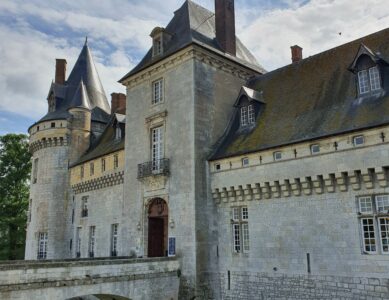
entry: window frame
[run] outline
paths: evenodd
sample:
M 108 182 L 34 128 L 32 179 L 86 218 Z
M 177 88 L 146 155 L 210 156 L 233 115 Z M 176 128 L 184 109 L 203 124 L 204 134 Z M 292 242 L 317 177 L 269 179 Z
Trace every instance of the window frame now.
M 111 224 L 111 248 L 110 246 L 111 253 L 110 257 L 111 256 L 115 257 L 118 256 L 118 242 L 119 228 L 119 224 L 117 223 L 113 224 Z
M 247 206 L 236 206 L 231 208 L 231 219 L 232 247 L 233 253 L 238 254 L 242 253 L 243 254 L 248 254 L 250 250 L 249 226 L 249 215 Z
M 381 77 L 380 70 L 378 65 L 375 65 L 375 66 L 361 70 L 357 71 L 358 91 L 359 95 L 365 95 L 378 91 L 382 89 L 382 82 Z
M 160 104 L 164 102 L 164 79 L 162 78 L 160 78 L 152 82 L 152 105 L 156 105 Z
M 150 155 L 152 166 L 152 170 L 155 171 L 159 171 L 161 166 L 161 161 L 164 157 L 164 125 L 161 125 L 151 128 L 150 133 L 150 142 L 151 146 L 150 149 L 151 155 Z
M 89 245 L 88 247 L 89 253 L 88 253 L 90 258 L 92 258 L 94 257 L 96 242 L 96 226 L 90 226 L 89 229 Z
M 274 152 L 273 153 L 273 157 L 274 161 L 278 161 L 282 160 L 282 151 L 276 151 Z M 277 157 L 278 153 L 280 155 L 278 159 Z
M 92 176 L 94 175 L 94 162 L 90 162 L 89 166 L 90 172 L 89 171 L 91 177 Z
M 245 157 L 241 159 L 242 167 L 248 167 L 250 164 L 249 158 L 247 157 Z
M 81 249 L 82 243 L 82 227 L 80 226 L 76 228 L 76 242 L 75 253 L 77 258 L 81 257 L 81 253 L 82 247 Z
M 82 196 L 81 201 L 81 218 L 85 218 L 88 217 L 89 212 L 88 209 L 88 204 L 89 196 Z
M 101 171 L 104 172 L 106 171 L 106 160 L 107 159 L 103 158 L 101 160 Z
M 48 233 L 46 232 L 39 232 L 38 235 L 38 249 L 37 258 L 38 260 L 42 260 L 47 259 L 48 247 Z
M 320 152 L 320 145 L 318 144 L 312 144 L 310 147 L 311 153 L 312 155 L 319 154 Z M 317 148 L 318 150 L 319 151 L 314 151 L 314 148 Z
M 358 136 L 353 136 L 353 143 L 354 147 L 358 147 L 364 145 L 365 143 L 365 139 L 364 135 L 356 135 Z M 359 139 L 362 138 L 362 143 L 357 143 L 356 141 Z
M 119 166 L 119 159 L 118 154 L 114 154 L 114 169 L 117 169 Z

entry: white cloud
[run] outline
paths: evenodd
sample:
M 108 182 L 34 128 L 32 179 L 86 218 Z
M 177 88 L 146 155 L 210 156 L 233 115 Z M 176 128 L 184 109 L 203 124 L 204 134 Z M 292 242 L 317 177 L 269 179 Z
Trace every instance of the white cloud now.
M 46 97 L 50 83 L 54 76 L 55 58 L 67 58 L 69 72 L 81 49 L 84 37 L 88 35 L 99 73 L 107 95 L 113 92 L 124 92 L 124 88 L 116 82 L 135 65 L 151 45 L 149 34 L 154 26 L 166 26 L 168 21 L 173 17 L 173 12 L 181 6 L 184 0 L 167 0 L 163 1 L 149 0 L 113 0 L 109 1 L 67 0 L 60 1 L 32 0 L 27 2 L 20 0 L 0 0 L 0 39 L 6 42 L 0 43 L 0 110 L 15 112 L 36 119 L 40 118 L 47 110 Z M 253 51 L 259 61 L 268 69 L 273 69 L 290 63 L 290 45 L 298 44 L 304 48 L 304 55 L 308 56 L 387 27 L 389 23 L 389 8 L 384 0 L 363 1 L 359 0 L 282 0 L 278 1 L 264 0 L 236 0 L 236 9 L 237 33 L 249 49 Z M 214 0 L 196 0 L 197 3 L 213 10 Z M 279 8 L 273 8 L 276 2 L 280 4 Z
M 276 9 L 258 17 L 241 32 L 241 37 L 243 41 L 254 53 L 260 63 L 270 70 L 290 63 L 290 46 L 297 44 L 304 48 L 303 52 L 306 57 L 345 43 L 387 27 L 389 23 L 389 8 L 384 0 L 373 0 L 369 1 L 359 0 L 313 0 L 301 6 L 302 2 L 298 5 L 285 9 Z

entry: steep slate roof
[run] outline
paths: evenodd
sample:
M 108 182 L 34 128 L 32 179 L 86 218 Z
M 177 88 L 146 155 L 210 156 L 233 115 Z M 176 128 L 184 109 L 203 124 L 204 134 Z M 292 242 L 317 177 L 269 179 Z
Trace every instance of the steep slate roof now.
M 237 37 L 236 40 L 236 57 L 222 52 L 221 48 L 216 40 L 215 17 L 214 13 L 199 5 L 189 0 L 186 0 L 182 7 L 176 11 L 173 18 L 167 26 L 165 30 L 173 36 L 164 49 L 164 54 L 156 57 L 152 57 L 152 47 L 138 65 L 121 79 L 119 82 L 121 82 L 130 76 L 163 59 L 188 46 L 193 43 L 204 47 L 261 73 L 267 72 L 258 64 L 255 58 L 250 52 Z
M 115 131 L 114 124 L 117 122 L 123 124 L 125 123 L 125 115 L 116 113 L 112 114 L 110 120 L 101 136 L 92 144 L 87 152 L 75 163 L 70 167 L 73 167 L 77 165 L 97 158 L 108 154 L 114 152 L 124 149 L 125 138 L 118 140 L 115 139 Z
M 71 107 L 78 107 L 83 108 L 90 109 L 91 107 L 90 101 L 84 85 L 83 81 L 82 79 L 73 97 L 73 99 L 71 103 Z
M 263 93 L 263 104 L 254 129 L 250 131 L 238 130 L 236 125 L 239 119 L 237 108 L 229 129 L 218 144 L 218 148 L 212 156 L 210 160 L 248 153 L 285 145 L 382 125 L 389 124 L 389 68 L 387 62 L 389 62 L 389 28 L 305 59 L 301 61 L 262 75 L 248 83 L 249 87 Z M 385 91 L 375 96 L 358 98 L 356 74 L 352 73 L 349 68 L 363 43 L 378 56 L 384 66 L 382 74 L 383 87 Z
M 84 100 L 75 98 L 82 96 L 82 93 L 77 93 L 82 81 L 84 88 L 84 97 L 87 97 L 92 111 L 92 120 L 105 123 L 109 120 L 110 108 L 96 68 L 94 62 L 92 55 L 87 43 L 86 41 L 81 52 L 69 76 L 64 85 L 53 83 L 50 88 L 49 95 L 53 92 L 56 99 L 56 110 L 48 113 L 37 122 L 59 119 L 65 119 L 69 116 L 68 109 L 76 105 L 72 103 L 79 103 Z

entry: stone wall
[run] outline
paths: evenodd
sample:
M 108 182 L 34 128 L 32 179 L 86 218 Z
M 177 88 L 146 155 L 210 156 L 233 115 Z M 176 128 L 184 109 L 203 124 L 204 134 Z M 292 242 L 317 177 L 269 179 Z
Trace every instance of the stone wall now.
M 179 282 L 179 265 L 177 260 L 164 258 L 152 259 L 134 259 L 120 258 L 113 260 L 104 259 L 33 262 L 15 262 L 0 265 L 0 299 L 20 300 L 25 299 L 38 299 L 42 300 L 65 299 L 87 295 L 102 294 L 116 295 L 132 299 L 178 299 L 177 295 Z

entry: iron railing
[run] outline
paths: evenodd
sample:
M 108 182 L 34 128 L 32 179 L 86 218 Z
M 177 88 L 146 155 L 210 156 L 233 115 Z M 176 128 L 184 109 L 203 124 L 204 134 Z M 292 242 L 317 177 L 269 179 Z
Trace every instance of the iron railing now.
M 162 175 L 166 176 L 169 175 L 170 171 L 169 166 L 169 159 L 164 158 L 164 159 L 149 161 L 151 162 L 147 162 L 140 164 L 138 164 L 138 179 L 139 179 L 150 176 L 158 175 Z

